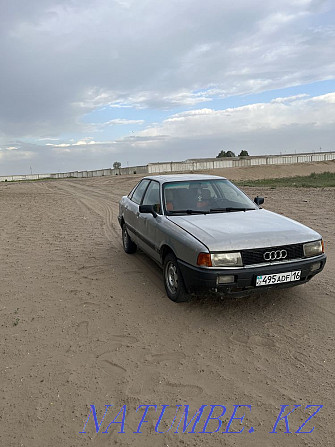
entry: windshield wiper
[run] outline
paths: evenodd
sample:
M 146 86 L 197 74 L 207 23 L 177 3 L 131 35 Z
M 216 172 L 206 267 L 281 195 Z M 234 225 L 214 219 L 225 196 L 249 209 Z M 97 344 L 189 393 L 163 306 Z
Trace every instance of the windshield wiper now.
M 225 208 L 214 208 L 210 209 L 210 212 L 213 213 L 227 212 L 242 211 L 255 210 L 255 208 L 251 208 L 233 207 L 227 207 Z
M 207 214 L 211 211 L 207 210 L 209 211 L 197 210 L 188 209 L 184 210 L 169 210 L 168 213 L 171 214 L 203 214 Z

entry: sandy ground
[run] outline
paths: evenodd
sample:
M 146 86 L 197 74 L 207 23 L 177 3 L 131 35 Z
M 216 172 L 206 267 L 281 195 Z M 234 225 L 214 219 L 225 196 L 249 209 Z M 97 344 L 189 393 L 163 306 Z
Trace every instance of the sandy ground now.
M 127 255 L 123 252 L 117 219 L 118 201 L 138 180 L 138 176 L 0 184 L 0 288 L 1 347 L 0 352 L 0 446 L 143 446 L 154 447 L 191 446 L 334 446 L 334 360 L 335 270 L 334 223 L 335 189 L 244 189 L 251 196 L 262 195 L 266 198 L 265 207 L 296 219 L 320 232 L 325 239 L 328 258 L 326 269 L 309 283 L 295 288 L 243 298 L 224 298 L 213 295 L 197 296 L 191 303 L 175 304 L 166 298 L 160 269 L 143 254 Z M 232 178 L 257 178 L 334 170 L 335 163 L 309 165 L 226 170 L 220 173 Z M 203 405 L 207 405 L 194 433 L 183 433 L 183 421 L 175 434 L 186 405 L 189 405 L 190 418 Z M 210 420 L 205 431 L 204 424 L 211 405 L 226 406 L 222 426 L 217 433 L 198 433 L 202 431 L 214 432 L 218 427 L 218 420 Z M 275 433 L 271 433 L 282 406 L 287 404 L 286 412 L 300 405 L 288 418 L 290 434 L 286 433 L 285 419 L 279 422 Z M 85 429 L 85 423 L 90 413 L 90 405 L 95 405 L 98 423 L 109 408 L 97 434 L 92 412 Z M 236 410 L 235 418 L 246 416 L 243 420 L 231 420 L 229 431 L 238 431 L 245 427 L 243 433 L 224 433 L 233 414 L 235 405 L 250 405 Z M 323 405 L 320 411 L 300 430 L 313 432 L 295 434 L 299 427 L 317 408 L 305 405 Z M 140 433 L 136 433 L 145 408 L 135 411 L 141 405 L 158 405 L 149 409 Z M 124 433 L 119 433 L 122 423 L 109 425 L 114 419 L 121 422 L 124 412 L 115 418 L 123 406 L 125 412 Z M 159 425 L 155 430 L 163 405 L 168 405 Z M 219 416 L 224 408 L 216 407 L 212 416 Z M 167 432 L 177 413 L 175 425 Z M 191 431 L 195 418 L 186 431 Z

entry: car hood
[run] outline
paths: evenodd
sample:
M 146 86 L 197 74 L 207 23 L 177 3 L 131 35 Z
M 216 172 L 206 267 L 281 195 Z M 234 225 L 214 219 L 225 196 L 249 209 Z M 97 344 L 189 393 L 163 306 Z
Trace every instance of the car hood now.
M 272 212 L 262 209 L 243 212 L 217 213 L 202 215 L 170 216 L 167 218 L 205 244 L 210 251 L 227 251 L 278 246 L 300 243 L 321 239 L 321 236 L 313 230 L 293 220 Z

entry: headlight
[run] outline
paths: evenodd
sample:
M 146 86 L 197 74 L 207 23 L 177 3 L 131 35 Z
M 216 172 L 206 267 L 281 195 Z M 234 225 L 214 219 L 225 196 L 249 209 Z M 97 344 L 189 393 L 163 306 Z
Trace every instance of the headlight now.
M 303 245 L 304 255 L 306 257 L 311 257 L 319 255 L 323 253 L 323 244 L 322 240 L 319 240 L 317 241 L 306 243 Z
M 211 256 L 212 265 L 214 266 L 221 267 L 228 267 L 243 266 L 242 261 L 241 253 L 239 252 L 234 252 L 232 253 L 212 253 Z

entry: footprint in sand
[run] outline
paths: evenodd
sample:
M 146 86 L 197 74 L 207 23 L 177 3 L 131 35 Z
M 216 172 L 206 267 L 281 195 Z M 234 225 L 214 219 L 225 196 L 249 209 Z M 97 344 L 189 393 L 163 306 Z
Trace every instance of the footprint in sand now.
M 113 362 L 107 359 L 102 359 L 100 363 L 101 368 L 110 375 L 114 377 L 119 375 L 123 375 L 126 371 L 126 369 L 116 363 Z
M 145 359 L 150 362 L 154 363 L 158 363 L 166 361 L 178 361 L 182 360 L 186 358 L 185 354 L 181 352 L 172 352 L 170 353 L 152 354 L 148 355 Z
M 120 343 L 124 345 L 131 345 L 139 341 L 138 340 L 136 337 L 123 335 L 121 333 L 120 335 L 116 334 L 114 335 L 109 335 L 108 337 L 108 341 L 111 342 Z
M 103 359 L 98 359 L 95 365 L 95 379 L 100 390 L 99 394 L 113 396 L 114 400 L 123 399 L 125 393 L 125 386 L 127 383 L 127 374 L 128 370 L 115 361 L 108 358 L 101 358 Z
M 108 349 L 96 354 L 96 358 L 100 358 L 100 357 L 108 355 L 112 356 L 115 355 L 115 350 L 117 350 L 123 346 L 126 347 L 132 347 L 133 345 L 134 344 L 138 342 L 138 340 L 136 337 L 121 335 L 112 335 L 114 334 L 106 336 L 107 337 L 102 340 L 99 341 L 103 341 L 107 346 L 108 344 Z
M 265 338 L 257 335 L 253 335 L 249 336 L 241 334 L 233 334 L 230 338 L 232 341 L 240 344 L 247 345 L 251 347 L 253 346 L 266 347 L 274 347 L 275 345 L 275 341 L 270 338 Z
M 81 274 L 83 278 L 88 279 L 95 280 L 99 279 L 96 277 L 100 275 L 105 275 L 108 271 L 110 267 L 107 263 L 106 265 L 88 266 L 84 266 L 79 268 Z
M 81 337 L 84 337 L 88 335 L 88 321 L 82 321 L 78 323 L 76 330 L 77 334 Z
M 197 396 L 203 393 L 204 389 L 200 386 L 191 384 L 171 383 L 167 382 L 162 384 L 163 389 L 164 389 L 170 394 L 177 394 L 178 397 L 182 395 L 190 396 L 195 395 Z
M 152 370 L 152 366 L 142 367 L 133 377 L 127 391 L 127 396 L 134 396 L 138 397 L 140 396 L 153 397 L 158 395 L 176 399 L 181 398 L 188 398 L 191 396 L 197 396 L 203 394 L 204 390 L 201 386 L 191 384 L 173 383 L 166 379 L 162 379 L 161 375 L 158 371 Z

